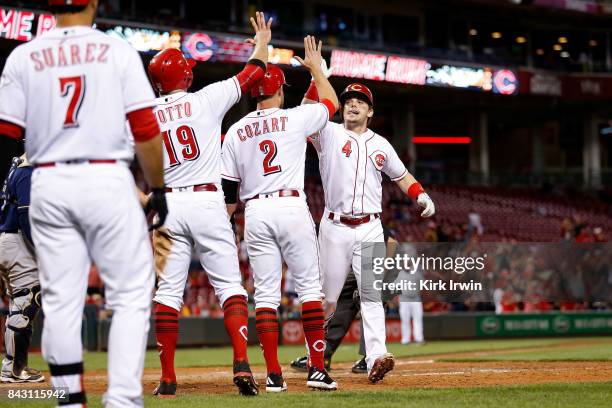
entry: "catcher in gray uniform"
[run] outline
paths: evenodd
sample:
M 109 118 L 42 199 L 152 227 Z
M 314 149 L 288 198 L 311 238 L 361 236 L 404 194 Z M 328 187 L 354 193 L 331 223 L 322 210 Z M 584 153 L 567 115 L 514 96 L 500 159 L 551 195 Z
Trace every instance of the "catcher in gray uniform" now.
M 0 381 L 9 383 L 40 382 L 44 381 L 43 375 L 38 371 L 28 367 L 28 350 L 32 334 L 32 324 L 40 308 L 40 286 L 38 278 L 38 270 L 30 230 L 28 214 L 32 168 L 24 156 L 15 157 L 3 186 L 0 199 L 0 273 L 9 298 L 9 314 L 6 321 L 5 344 L 6 354 L 2 362 Z

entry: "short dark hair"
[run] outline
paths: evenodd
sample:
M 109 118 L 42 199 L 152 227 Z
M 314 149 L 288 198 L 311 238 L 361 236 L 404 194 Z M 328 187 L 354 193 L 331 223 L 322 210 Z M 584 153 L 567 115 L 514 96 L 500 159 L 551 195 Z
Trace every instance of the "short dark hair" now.
M 77 6 L 73 5 L 57 5 L 53 6 L 49 6 L 49 10 L 54 14 L 70 14 L 79 13 L 85 10 L 88 6 L 89 5 L 81 5 Z

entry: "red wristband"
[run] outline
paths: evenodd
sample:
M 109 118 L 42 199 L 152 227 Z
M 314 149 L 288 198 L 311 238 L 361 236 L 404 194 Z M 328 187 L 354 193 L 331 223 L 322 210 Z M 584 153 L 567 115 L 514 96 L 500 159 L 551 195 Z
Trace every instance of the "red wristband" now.
M 318 92 L 314 81 L 311 81 L 309 87 L 304 96 L 305 99 L 308 99 L 314 101 L 318 101 L 319 99 Z
M 422 193 L 425 193 L 425 191 L 420 183 L 416 182 L 409 186 L 408 191 L 407 189 L 407 194 L 412 200 L 416 200 L 418 196 Z
M 319 102 L 326 106 L 329 113 L 329 119 L 331 120 L 336 112 L 336 110 L 334 104 L 328 99 L 324 99 Z

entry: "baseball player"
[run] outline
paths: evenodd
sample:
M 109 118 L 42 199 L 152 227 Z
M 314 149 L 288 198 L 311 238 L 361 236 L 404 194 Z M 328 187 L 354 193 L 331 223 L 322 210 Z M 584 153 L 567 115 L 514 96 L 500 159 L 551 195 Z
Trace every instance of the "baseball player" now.
M 405 289 L 399 293 L 398 297 L 399 303 L 399 312 L 401 324 L 401 343 L 405 345 L 411 343 L 411 336 L 414 336 L 414 340 L 416 344 L 421 345 L 425 344 L 423 328 L 423 306 L 420 291 Z M 418 270 L 409 272 L 405 270 L 400 271 L 397 278 L 397 282 L 414 282 L 416 288 L 418 283 L 424 279 L 422 270 Z M 404 253 L 412 257 L 417 257 L 416 249 L 412 244 L 404 245 Z M 411 320 L 412 322 L 412 331 L 411 328 Z
M 306 384 L 313 389 L 337 390 L 337 384 L 324 369 L 323 353 L 325 348 L 324 335 L 324 315 L 319 277 L 318 252 L 315 229 L 303 192 L 306 145 L 308 136 L 319 131 L 336 112 L 338 101 L 334 91 L 321 69 L 321 43 L 316 44 L 314 37 L 308 36 L 304 40 L 306 58 L 298 60 L 311 72 L 322 102 L 283 110 L 285 77 L 281 69 L 269 64 L 266 75 L 250 94 L 258 99 L 257 110 L 248 114 L 228 129 L 222 151 L 223 156 L 222 177 L 224 178 L 226 201 L 230 215 L 235 210 L 238 185 L 240 186 L 240 199 L 245 203 L 245 239 L 254 277 L 257 333 L 262 346 L 267 368 L 266 391 L 281 392 L 287 389 L 277 355 L 278 339 L 278 321 L 277 310 L 280 303 L 281 266 L 284 259 L 293 275 L 301 306 L 304 331 L 312 362 Z
M 67 400 L 60 403 L 67 407 L 79 407 L 87 404 L 83 384 L 83 361 L 81 335 L 82 317 L 90 264 L 95 261 L 105 285 L 106 302 L 113 315 L 109 336 L 108 371 L 108 388 L 103 398 L 106 407 L 139 407 L 143 405 L 141 384 L 154 278 L 151 246 L 148 238 L 146 221 L 128 164 L 133 157 L 125 126 L 126 115 L 134 138 L 136 155 L 152 193 L 147 206 L 158 214 L 154 227 L 162 225 L 167 213 L 163 178 L 162 143 L 158 125 L 153 114 L 154 96 L 138 54 L 129 44 L 91 28 L 98 5 L 98 0 L 48 0 L 57 21 L 56 28 L 16 48 L 8 57 L 0 82 L 0 133 L 18 140 L 27 132 L 26 153 L 34 168 L 31 186 L 30 220 L 39 268 L 43 310 L 45 318 L 42 343 L 43 356 L 49 365 L 52 386 L 67 388 Z
M 385 341 L 385 314 L 382 302 L 364 300 L 364 290 L 361 286 L 361 267 L 362 243 L 384 242 L 383 231 L 380 219 L 382 192 L 382 172 L 386 174 L 412 199 L 425 208 L 421 215 L 427 218 L 436 212 L 433 202 L 422 187 L 408 171 L 389 142 L 369 129 L 368 124 L 374 113 L 372 93 L 364 84 L 355 83 L 347 86 L 340 96 L 342 124 L 330 122 L 319 132 L 313 135 L 311 139 L 319 155 L 319 164 L 325 195 L 325 211 L 320 224 L 319 237 L 323 290 L 329 311 L 333 311 L 351 267 L 359 286 L 368 378 L 373 383 L 380 381 L 394 366 L 394 356 L 387 352 Z M 316 86 L 312 82 L 304 98 L 305 103 L 316 102 L 318 98 Z
M 1 381 L 15 383 L 44 381 L 44 377 L 39 371 L 28 367 L 28 350 L 32 334 L 32 324 L 38 313 L 40 306 L 40 288 L 37 265 L 32 242 L 28 217 L 32 168 L 24 155 L 13 159 L 11 168 L 2 188 L 2 195 L 0 203 L 0 275 L 5 282 L 9 299 L 9 315 L 6 322 L 5 339 L 6 355 L 2 362 Z
M 253 54 L 241 72 L 226 80 L 214 83 L 194 93 L 187 92 L 193 80 L 192 67 L 195 61 L 186 59 L 178 49 L 168 49 L 160 52 L 151 60 L 148 70 L 151 81 L 161 96 L 156 101 L 155 113 L 161 127 L 165 151 L 164 169 L 170 214 L 163 229 L 155 231 L 153 236 L 155 265 L 158 278 L 157 289 L 154 298 L 155 329 L 162 370 L 160 384 L 153 393 L 161 397 L 175 396 L 177 385 L 173 363 L 178 335 L 178 316 L 183 304 L 183 296 L 193 249 L 197 254 L 223 309 L 225 326 L 231 340 L 234 352 L 233 361 L 234 382 L 242 395 L 258 395 L 258 386 L 251 372 L 247 356 L 248 315 L 247 294 L 243 287 L 234 235 L 229 220 L 222 192 L 220 171 L 221 151 L 221 122 L 228 110 L 265 75 L 268 44 L 271 38 L 271 19 L 266 23 L 264 13 L 256 12 L 256 18 L 251 20 L 255 33 Z
M 325 359 L 326 369 L 330 370 L 333 355 L 342 342 L 349 330 L 353 321 L 360 312 L 360 299 L 357 281 L 352 270 L 348 275 L 337 301 L 336 309 L 327 322 L 325 335 L 326 347 L 324 355 Z M 365 357 L 365 348 L 363 332 L 363 325 L 361 325 L 361 333 L 359 345 L 359 355 L 364 356 L 352 365 L 351 371 L 356 374 L 362 374 L 367 373 L 367 367 Z M 388 229 L 383 228 L 384 236 L 387 249 L 387 257 L 392 257 L 395 253 L 397 242 Z M 297 370 L 302 371 L 308 370 L 308 356 L 297 358 L 291 362 L 291 367 Z

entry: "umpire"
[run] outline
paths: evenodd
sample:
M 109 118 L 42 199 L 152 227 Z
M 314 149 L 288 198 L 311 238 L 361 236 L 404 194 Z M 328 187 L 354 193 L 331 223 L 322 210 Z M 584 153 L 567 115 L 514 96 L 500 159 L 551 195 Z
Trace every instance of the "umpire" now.
M 353 321 L 360 312 L 360 300 L 357 281 L 352 271 L 348 275 L 338 299 L 336 309 L 333 314 L 327 321 L 325 338 L 326 344 L 326 348 L 324 353 L 325 365 L 327 370 L 331 369 L 331 359 L 333 355 L 342 342 L 350 327 Z M 360 338 L 359 354 L 363 357 L 352 366 L 352 373 L 361 374 L 367 373 L 367 366 L 365 358 L 365 342 L 362 334 Z M 392 257 L 395 253 L 397 246 L 397 242 L 393 236 L 392 232 L 385 228 L 383 228 L 388 257 Z M 308 362 L 308 356 L 303 356 L 296 359 L 291 362 L 291 367 L 297 370 L 306 371 Z M 396 276 L 397 271 L 392 271 L 390 276 L 385 276 L 385 281 L 394 281 Z M 389 294 L 383 293 L 383 299 L 389 298 Z M 363 334 L 363 324 L 361 332 Z
M 38 371 L 28 367 L 28 350 L 32 334 L 32 323 L 40 308 L 40 287 L 38 277 L 38 270 L 30 230 L 28 215 L 32 169 L 25 156 L 13 158 L 12 165 L 2 188 L 0 215 L 0 274 L 5 284 L 9 298 L 9 315 L 6 321 L 5 343 L 6 355 L 2 362 L 0 381 L 10 383 L 43 382 L 45 377 Z

